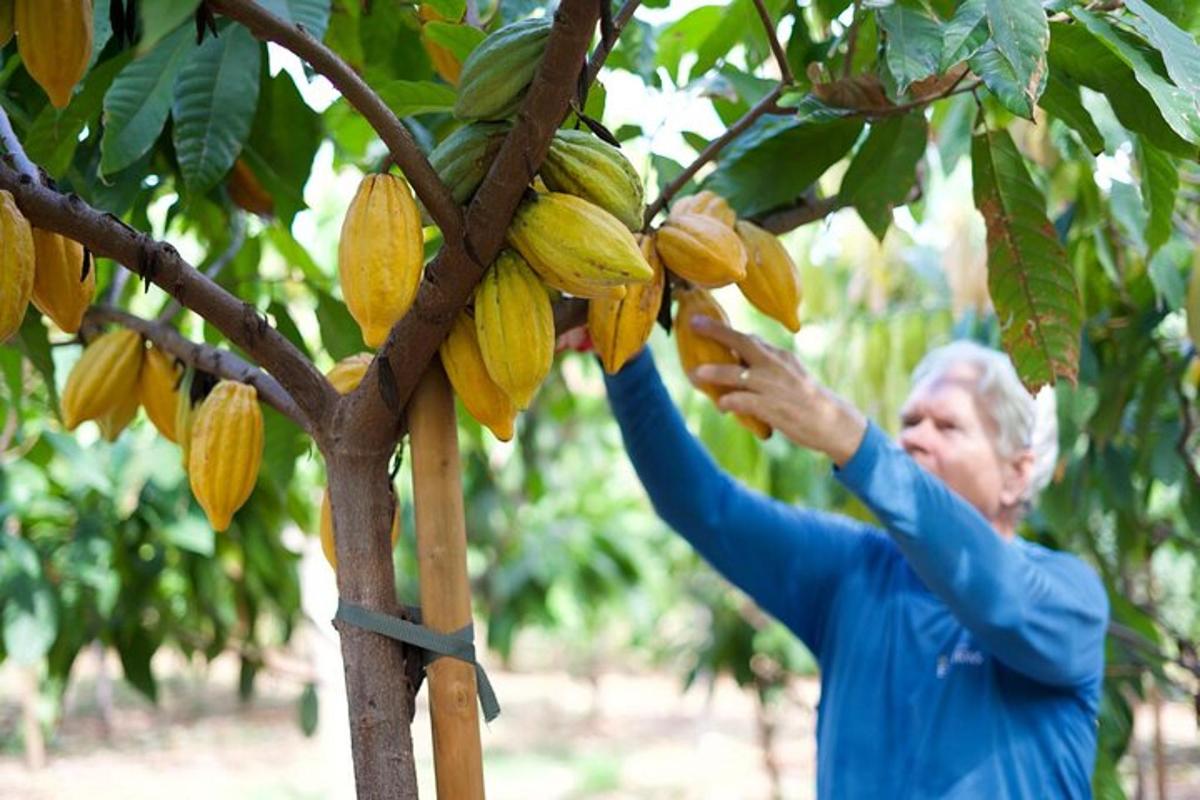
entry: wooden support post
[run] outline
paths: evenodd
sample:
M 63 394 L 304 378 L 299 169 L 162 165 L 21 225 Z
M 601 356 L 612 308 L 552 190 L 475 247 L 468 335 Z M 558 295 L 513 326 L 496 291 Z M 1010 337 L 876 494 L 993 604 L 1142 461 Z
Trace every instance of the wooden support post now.
M 423 624 L 436 632 L 451 633 L 472 623 L 466 556 L 466 531 L 454 395 L 439 360 L 434 359 L 418 384 L 409 407 L 417 545 Z M 484 796 L 481 744 L 475 671 L 472 665 L 445 656 L 430 664 L 427 673 L 437 791 L 441 800 L 482 800 Z

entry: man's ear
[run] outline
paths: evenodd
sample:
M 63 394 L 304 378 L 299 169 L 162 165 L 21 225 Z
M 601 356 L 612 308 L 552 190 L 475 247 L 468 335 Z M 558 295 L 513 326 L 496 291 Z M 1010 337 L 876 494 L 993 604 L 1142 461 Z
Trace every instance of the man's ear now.
M 1032 450 L 1026 449 L 1006 461 L 1003 467 L 1003 484 L 1001 488 L 1000 501 L 1002 508 L 1011 508 L 1017 506 L 1023 498 L 1032 480 L 1035 458 Z

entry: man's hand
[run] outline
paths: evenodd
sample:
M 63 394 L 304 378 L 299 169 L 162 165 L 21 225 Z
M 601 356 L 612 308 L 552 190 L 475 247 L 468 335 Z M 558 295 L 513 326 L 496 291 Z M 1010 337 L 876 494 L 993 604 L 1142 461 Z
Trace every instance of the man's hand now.
M 779 431 L 797 445 L 826 453 L 838 466 L 843 466 L 857 450 L 868 425 L 864 414 L 814 379 L 792 353 L 768 344 L 756 336 L 743 334 L 720 322 L 705 316 L 695 316 L 692 321 L 696 332 L 723 344 L 737 353 L 748 366 L 711 364 L 698 367 L 690 374 L 693 380 L 731 389 L 717 401 L 720 410 L 752 415 Z
M 556 342 L 555 353 L 568 349 L 578 352 L 589 352 L 593 350 L 593 346 L 589 330 L 585 324 L 566 331 L 559 336 Z

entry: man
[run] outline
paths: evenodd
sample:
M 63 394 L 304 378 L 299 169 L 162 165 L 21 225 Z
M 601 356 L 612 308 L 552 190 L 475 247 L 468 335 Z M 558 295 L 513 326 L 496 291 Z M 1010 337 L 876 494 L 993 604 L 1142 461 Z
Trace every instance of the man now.
M 719 402 L 721 410 L 755 415 L 797 445 L 829 455 L 837 478 L 873 511 L 881 528 L 829 513 L 796 508 L 747 489 L 721 471 L 688 431 L 660 380 L 648 349 L 607 380 L 611 404 L 631 459 L 658 514 L 724 575 L 798 635 L 820 663 L 822 688 L 817 727 L 819 799 L 900 798 L 1090 798 L 1108 606 L 1101 580 L 1080 559 L 1022 540 L 1014 531 L 1032 494 L 1034 405 L 1005 355 L 963 342 L 930 354 L 916 370 L 913 391 L 904 406 L 898 446 L 853 407 L 812 378 L 793 355 L 707 318 L 696 318 L 698 330 L 738 352 L 749 366 L 704 365 L 691 378 L 731 389 Z

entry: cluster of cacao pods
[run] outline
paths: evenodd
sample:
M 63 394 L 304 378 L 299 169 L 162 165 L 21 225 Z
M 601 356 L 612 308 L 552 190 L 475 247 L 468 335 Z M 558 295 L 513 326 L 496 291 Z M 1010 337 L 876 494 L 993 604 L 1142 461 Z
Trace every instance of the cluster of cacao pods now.
M 93 50 L 93 0 L 15 0 L 12 10 L 11 25 L 0 16 L 0 46 L 4 45 L 10 36 L 15 33 L 21 58 L 28 73 L 42 87 L 55 107 L 61 109 L 67 106 L 78 83 L 86 71 Z M 4 10 L 5 4 L 0 3 L 0 10 Z

